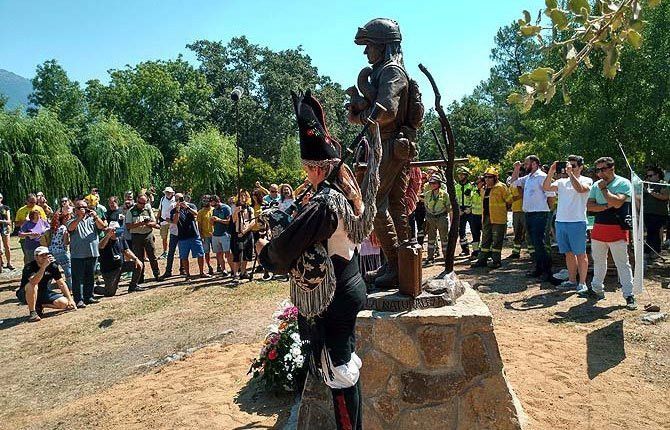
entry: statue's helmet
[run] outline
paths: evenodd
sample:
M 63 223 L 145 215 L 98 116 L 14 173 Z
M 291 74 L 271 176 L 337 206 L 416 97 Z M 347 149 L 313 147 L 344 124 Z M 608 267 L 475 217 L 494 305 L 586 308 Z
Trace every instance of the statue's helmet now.
M 402 38 L 399 27 L 399 25 L 396 21 L 386 18 L 377 18 L 366 23 L 363 27 L 359 27 L 355 36 L 354 43 L 360 45 L 365 45 L 369 43 L 382 45 L 394 42 L 401 42 Z

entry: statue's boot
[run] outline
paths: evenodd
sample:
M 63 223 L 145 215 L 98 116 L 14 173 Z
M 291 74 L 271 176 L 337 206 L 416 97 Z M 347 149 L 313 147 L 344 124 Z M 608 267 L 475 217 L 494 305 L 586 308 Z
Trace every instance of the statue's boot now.
M 371 283 L 371 284 L 375 283 L 376 279 L 380 277 L 386 273 L 387 269 L 387 264 L 389 263 L 385 263 L 382 265 L 375 270 L 367 271 L 365 274 L 364 279 L 367 283 Z
M 387 259 L 386 269 L 383 274 L 375 279 L 374 284 L 377 289 L 389 289 L 398 287 L 398 264 L 397 253 L 394 255 Z

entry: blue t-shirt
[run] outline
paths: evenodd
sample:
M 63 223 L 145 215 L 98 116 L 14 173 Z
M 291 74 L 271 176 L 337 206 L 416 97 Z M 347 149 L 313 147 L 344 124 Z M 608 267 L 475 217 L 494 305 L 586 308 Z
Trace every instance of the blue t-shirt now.
M 222 204 L 221 206 L 213 209 L 212 215 L 217 217 L 223 219 L 230 217 L 232 213 L 231 208 L 226 204 Z M 225 234 L 229 234 L 229 225 L 218 222 L 215 222 L 214 225 L 213 236 L 221 237 Z
M 615 194 L 622 194 L 628 197 L 626 201 L 630 201 L 632 193 L 632 187 L 631 182 L 627 179 L 617 175 L 615 175 L 613 180 L 606 186 L 610 193 Z M 597 204 L 604 204 L 608 203 L 598 185 L 603 180 L 598 180 L 592 185 L 589 195 L 589 199 L 595 199 Z

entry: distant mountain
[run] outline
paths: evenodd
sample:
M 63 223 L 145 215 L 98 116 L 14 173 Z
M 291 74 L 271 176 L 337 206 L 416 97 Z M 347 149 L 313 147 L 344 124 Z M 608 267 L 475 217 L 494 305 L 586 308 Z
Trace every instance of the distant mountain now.
M 0 94 L 1 94 L 8 98 L 6 106 L 6 109 L 10 110 L 20 106 L 27 107 L 29 103 L 28 100 L 28 96 L 33 90 L 31 81 L 25 78 L 3 69 L 0 69 Z

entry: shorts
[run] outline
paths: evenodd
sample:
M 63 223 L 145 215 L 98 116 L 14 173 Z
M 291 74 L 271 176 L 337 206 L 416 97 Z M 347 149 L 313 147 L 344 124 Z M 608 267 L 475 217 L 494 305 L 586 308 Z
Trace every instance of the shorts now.
M 192 258 L 200 258 L 204 256 L 204 251 L 202 241 L 199 237 L 193 237 L 195 238 L 179 239 L 178 243 L 179 253 L 179 258 L 182 260 L 188 259 L 189 253 L 190 251 Z
M 65 296 L 55 292 L 49 288 L 45 289 L 47 290 L 38 291 L 36 302 L 37 305 L 48 305 Z M 27 304 L 25 290 L 24 288 L 19 288 L 16 292 L 16 296 L 23 305 Z
M 169 233 L 170 225 L 169 223 L 165 223 L 160 225 L 160 236 L 164 241 L 167 240 Z
M 212 252 L 217 253 L 223 252 L 224 253 L 231 251 L 231 239 L 230 234 L 225 234 L 221 236 L 212 236 Z
M 203 244 L 203 248 L 206 255 L 207 254 L 211 252 L 212 244 L 212 238 L 211 236 L 209 237 L 202 237 L 201 239 Z
M 231 241 L 231 248 L 233 256 L 233 262 L 239 263 L 241 258 L 248 262 L 253 261 L 253 243 L 251 234 L 247 233 L 247 235 L 241 238 L 234 236 Z
M 555 223 L 556 227 L 556 236 L 559 249 L 559 252 L 564 254 L 570 252 L 576 255 L 581 255 L 586 253 L 586 236 L 587 224 L 585 221 L 577 222 L 560 222 L 558 221 Z

